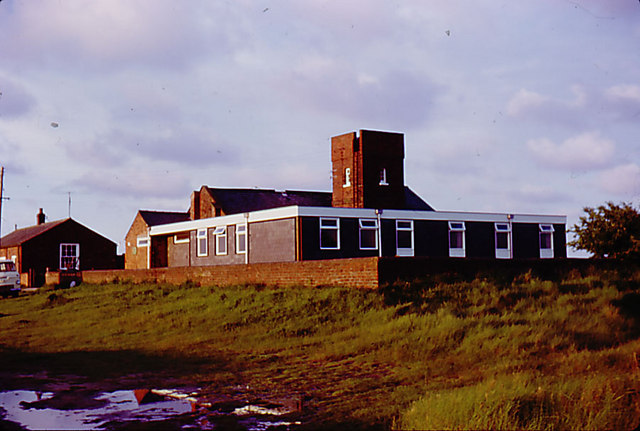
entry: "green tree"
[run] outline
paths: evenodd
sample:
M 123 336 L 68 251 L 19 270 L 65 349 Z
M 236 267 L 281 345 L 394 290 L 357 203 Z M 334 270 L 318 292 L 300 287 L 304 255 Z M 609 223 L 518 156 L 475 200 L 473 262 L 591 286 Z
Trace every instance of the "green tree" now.
M 615 204 L 609 202 L 596 208 L 584 207 L 585 216 L 580 217 L 580 223 L 573 226 L 571 230 L 576 235 L 576 239 L 568 243 L 576 250 L 585 250 L 592 253 L 593 257 L 621 259 L 640 258 L 640 212 L 628 203 Z

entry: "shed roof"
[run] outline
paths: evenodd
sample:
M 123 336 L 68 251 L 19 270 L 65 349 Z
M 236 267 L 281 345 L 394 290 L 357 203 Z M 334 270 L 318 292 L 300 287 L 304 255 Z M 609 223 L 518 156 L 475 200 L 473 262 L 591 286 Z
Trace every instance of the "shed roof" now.
M 68 218 L 60 220 L 54 221 L 32 226 L 15 230 L 1 238 L 0 242 L 0 246 L 5 247 L 17 246 L 22 244 L 33 238 L 38 236 L 47 231 L 72 219 Z

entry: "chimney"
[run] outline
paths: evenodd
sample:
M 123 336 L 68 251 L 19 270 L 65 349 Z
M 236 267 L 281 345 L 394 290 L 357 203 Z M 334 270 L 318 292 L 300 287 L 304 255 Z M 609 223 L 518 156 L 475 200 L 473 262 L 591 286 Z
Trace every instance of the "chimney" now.
M 45 223 L 45 215 L 43 211 L 43 208 L 39 208 L 39 211 L 37 215 L 37 225 L 40 225 Z
M 191 220 L 195 220 L 200 219 L 200 192 L 198 191 L 194 191 L 191 195 L 190 218 Z

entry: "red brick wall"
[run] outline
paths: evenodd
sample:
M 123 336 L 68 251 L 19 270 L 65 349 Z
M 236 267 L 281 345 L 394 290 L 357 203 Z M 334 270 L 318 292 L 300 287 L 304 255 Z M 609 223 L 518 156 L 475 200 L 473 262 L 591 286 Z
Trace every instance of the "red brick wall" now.
M 139 212 L 138 212 L 125 238 L 125 269 L 147 268 L 147 247 L 137 248 L 137 236 L 146 236 L 148 227 Z
M 378 263 L 379 257 L 328 260 L 293 262 L 264 263 L 244 265 L 229 265 L 198 267 L 162 268 L 147 270 L 140 269 L 136 270 L 84 271 L 83 276 L 84 282 L 91 283 L 111 282 L 115 280 L 138 283 L 143 282 L 154 282 L 180 284 L 189 281 L 202 284 L 221 285 L 262 284 L 284 286 L 305 286 L 312 287 L 326 285 L 360 288 L 378 288 Z

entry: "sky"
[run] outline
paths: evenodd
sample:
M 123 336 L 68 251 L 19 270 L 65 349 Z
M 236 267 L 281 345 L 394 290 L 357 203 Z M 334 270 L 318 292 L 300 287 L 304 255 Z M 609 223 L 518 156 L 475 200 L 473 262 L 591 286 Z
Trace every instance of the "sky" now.
M 43 208 L 49 222 L 70 216 L 117 243 L 122 253 L 124 237 L 139 209 L 187 211 L 191 192 L 205 186 L 331 191 L 330 137 L 363 129 L 405 133 L 405 183 L 437 210 L 567 215 L 569 227 L 578 222 L 585 206 L 598 206 L 608 201 L 640 203 L 640 2 L 636 0 L 464 0 L 304 0 L 0 0 L 0 163 L 5 169 L 1 235 L 35 224 L 38 208 Z

